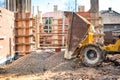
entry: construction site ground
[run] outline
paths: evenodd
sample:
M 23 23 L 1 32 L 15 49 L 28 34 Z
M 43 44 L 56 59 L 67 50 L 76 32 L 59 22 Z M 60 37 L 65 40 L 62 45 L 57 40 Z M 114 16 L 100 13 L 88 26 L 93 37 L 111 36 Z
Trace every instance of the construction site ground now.
M 86 67 L 78 60 L 80 59 L 76 59 L 68 60 L 64 59 L 64 51 L 59 53 L 58 53 L 51 51 L 44 51 L 40 52 L 35 52 L 22 57 L 15 61 L 9 64 L 2 66 L 1 65 L 0 72 L 0 80 L 120 80 L 120 65 L 118 65 L 114 63 L 109 61 L 107 62 L 102 63 L 100 66 L 96 67 Z M 114 56 L 118 58 L 118 61 L 120 61 L 120 56 Z

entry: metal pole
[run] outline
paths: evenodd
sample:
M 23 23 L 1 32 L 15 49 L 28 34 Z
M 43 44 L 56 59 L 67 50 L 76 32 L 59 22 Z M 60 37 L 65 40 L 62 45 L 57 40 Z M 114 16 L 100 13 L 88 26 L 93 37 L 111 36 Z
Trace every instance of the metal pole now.
M 40 21 L 41 15 L 40 17 L 41 14 L 39 10 L 39 6 L 37 6 L 37 12 L 36 21 L 37 19 L 36 24 L 37 25 L 36 32 L 36 48 L 37 50 L 40 46 L 40 37 L 39 35 L 40 31 L 39 33 L 40 29 L 39 26 L 40 28 Z
M 16 0 L 14 0 L 14 12 L 16 12 Z
M 6 8 L 7 10 L 6 5 L 6 0 L 4 0 L 5 4 L 4 3 L 4 8 Z
M 25 3 L 25 12 L 29 11 L 28 10 L 28 1 L 26 0 Z
M 77 0 L 75 0 L 75 12 L 77 12 Z
M 50 22 L 49 18 L 50 20 L 49 14 L 48 12 L 48 34 L 50 32 L 49 29 L 49 20 Z M 49 4 L 51 3 L 48 3 L 48 7 L 49 9 Z
M 10 4 L 9 6 L 9 0 L 8 1 L 8 11 L 9 9 Z
M 62 46 L 64 47 L 65 34 L 65 17 L 63 12 L 63 18 L 62 31 Z
M 32 13 L 34 17 L 34 5 L 32 8 Z

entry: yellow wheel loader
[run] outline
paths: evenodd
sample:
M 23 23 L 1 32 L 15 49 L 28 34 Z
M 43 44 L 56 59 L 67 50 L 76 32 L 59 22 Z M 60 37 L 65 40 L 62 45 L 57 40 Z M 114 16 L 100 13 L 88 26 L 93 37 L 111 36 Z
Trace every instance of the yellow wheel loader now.
M 94 26 L 87 20 L 81 16 L 73 12 L 64 12 L 65 16 L 69 18 L 69 25 L 68 29 L 67 42 L 66 48 L 64 56 L 66 59 L 70 59 L 74 58 L 79 57 L 83 64 L 87 66 L 96 66 L 101 64 L 102 61 L 106 59 L 106 55 L 111 53 L 112 54 L 120 54 L 120 35 L 119 38 L 115 44 L 111 44 L 107 46 L 102 46 L 94 42 L 94 34 L 96 33 L 94 29 Z

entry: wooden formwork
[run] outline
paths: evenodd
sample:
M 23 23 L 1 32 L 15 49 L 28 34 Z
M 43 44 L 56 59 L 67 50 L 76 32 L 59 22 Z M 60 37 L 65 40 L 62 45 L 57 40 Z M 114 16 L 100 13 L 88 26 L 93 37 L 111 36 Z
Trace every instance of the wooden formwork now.
M 65 48 L 66 42 L 66 37 L 68 29 L 67 19 L 66 18 L 64 22 L 63 18 L 58 18 L 60 19 L 54 19 L 52 23 L 53 24 L 43 24 L 40 29 L 40 49 L 55 49 L 56 51 L 60 51 L 61 48 Z M 49 29 L 44 29 L 44 26 L 52 26 L 52 28 L 50 32 L 46 32 L 44 31 Z
M 34 34 L 33 33 L 34 27 L 33 23 L 35 19 L 34 19 L 30 17 L 30 13 L 25 13 L 24 17 L 22 16 L 20 17 L 18 13 L 15 13 L 15 20 L 16 18 L 15 23 L 15 47 L 16 53 L 19 53 L 19 55 L 23 55 L 31 53 L 33 50 L 34 52 L 35 46 L 35 44 L 33 40 L 34 40 Z

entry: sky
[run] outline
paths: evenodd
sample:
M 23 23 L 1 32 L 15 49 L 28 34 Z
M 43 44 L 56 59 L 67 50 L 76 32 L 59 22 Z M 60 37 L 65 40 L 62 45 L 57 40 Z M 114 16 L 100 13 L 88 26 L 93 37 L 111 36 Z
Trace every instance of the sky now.
M 67 8 L 71 6 L 69 5 L 74 5 L 74 1 L 76 0 L 32 0 L 32 6 L 34 6 L 34 10 L 36 14 L 37 8 L 37 6 L 39 6 L 39 10 L 43 12 L 42 13 L 53 11 L 53 5 L 58 5 L 58 10 L 65 10 L 65 11 L 69 9 Z M 99 0 L 100 5 L 99 3 L 100 9 L 101 10 L 106 10 L 110 7 L 112 7 L 112 9 L 120 13 L 120 7 L 119 9 L 120 1 L 120 0 Z M 77 0 L 77 5 L 84 5 L 85 7 L 86 12 L 88 9 L 89 11 L 90 5 L 90 0 Z M 0 6 L 3 5 L 3 1 L 5 0 L 0 0 Z
M 3 0 L 0 0 L 0 6 L 3 6 L 4 4 Z
M 58 5 L 58 9 L 61 10 L 66 10 L 67 9 L 69 5 L 68 6 L 68 1 L 71 1 L 74 5 L 74 1 L 76 0 L 43 0 L 45 1 L 41 0 L 33 0 L 33 5 L 36 6 L 34 7 L 39 6 L 39 10 L 43 12 L 44 14 L 44 12 L 53 11 L 53 5 Z M 119 9 L 120 1 L 120 0 L 99 0 L 100 5 L 99 3 L 100 9 L 101 10 L 108 10 L 109 7 L 112 7 L 112 9 L 120 13 L 120 7 Z M 85 9 L 86 11 L 89 10 L 90 6 L 90 0 L 77 0 L 77 5 L 85 5 Z

